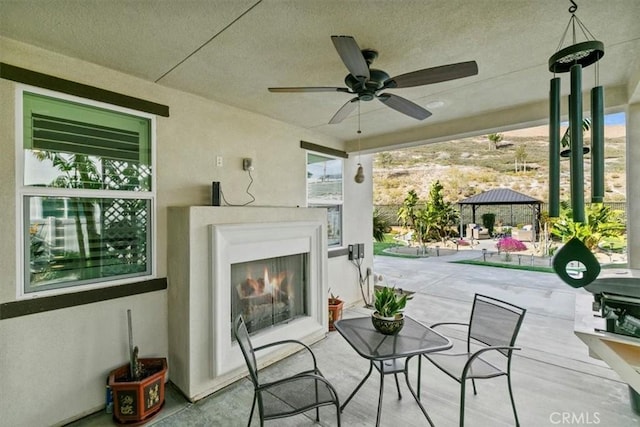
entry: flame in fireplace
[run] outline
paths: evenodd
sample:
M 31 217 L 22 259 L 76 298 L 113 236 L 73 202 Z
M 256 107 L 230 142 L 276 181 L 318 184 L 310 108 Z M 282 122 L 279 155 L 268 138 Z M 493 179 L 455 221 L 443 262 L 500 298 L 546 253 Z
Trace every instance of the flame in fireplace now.
M 263 272 L 263 276 L 256 279 L 253 278 L 250 271 L 247 272 L 247 277 L 240 287 L 239 292 L 242 297 L 255 296 L 270 294 L 274 296 L 278 295 L 282 296 L 282 293 L 292 299 L 294 290 L 293 281 L 294 272 L 286 271 L 287 270 L 269 274 L 269 270 L 266 266 Z

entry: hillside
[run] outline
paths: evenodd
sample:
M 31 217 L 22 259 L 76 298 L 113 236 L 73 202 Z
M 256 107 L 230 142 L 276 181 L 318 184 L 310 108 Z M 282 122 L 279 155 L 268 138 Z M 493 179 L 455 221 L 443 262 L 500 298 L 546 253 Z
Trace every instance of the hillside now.
M 548 184 L 548 131 L 546 126 L 533 128 L 502 133 L 504 138 L 495 148 L 486 136 L 468 138 L 420 146 L 415 148 L 379 153 L 375 156 L 373 169 L 374 201 L 375 205 L 400 204 L 409 190 L 414 189 L 422 199 L 426 199 L 431 183 L 438 179 L 444 186 L 445 199 L 454 202 L 492 188 L 507 187 L 547 202 Z M 605 130 L 605 202 L 621 201 L 625 199 L 626 184 L 625 179 L 625 126 L 607 126 Z M 569 181 L 569 160 L 561 157 L 561 200 L 568 200 L 570 192 Z M 585 188 L 585 200 L 590 200 L 590 154 L 586 154 L 584 166 Z M 589 146 L 591 140 L 586 132 L 584 145 Z M 518 153 L 520 161 L 516 172 L 516 157 Z

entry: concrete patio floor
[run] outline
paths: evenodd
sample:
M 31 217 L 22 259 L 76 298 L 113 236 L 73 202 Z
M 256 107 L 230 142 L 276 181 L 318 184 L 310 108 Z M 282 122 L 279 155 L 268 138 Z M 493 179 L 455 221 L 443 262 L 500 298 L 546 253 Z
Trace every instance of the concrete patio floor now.
M 573 333 L 575 295 L 586 291 L 572 289 L 553 274 L 448 263 L 453 260 L 470 258 L 469 250 L 446 256 L 414 259 L 375 257 L 374 272 L 383 276 L 386 284 L 415 292 L 414 299 L 409 302 L 406 313 L 427 325 L 442 321 L 467 321 L 474 294 L 481 293 L 509 301 L 528 309 L 517 344 L 523 349 L 515 354 L 512 368 L 514 394 L 521 424 L 534 427 L 559 425 L 623 427 L 640 426 L 640 417 L 631 410 L 627 385 L 605 364 L 588 356 L 587 347 Z M 192 405 L 168 384 L 166 404 L 161 413 L 147 425 L 162 426 L 242 426 L 247 424 L 253 393 L 251 382 L 246 378 Z M 313 345 L 321 370 L 335 387 L 343 402 L 369 369 L 367 361 L 358 356 L 337 332 L 331 332 L 325 339 Z M 508 426 L 514 425 L 505 378 L 479 381 L 477 397 L 469 389 L 466 401 L 466 423 L 467 427 Z M 457 426 L 459 410 L 459 385 L 432 366 L 424 362 L 422 377 L 422 400 L 436 426 Z M 428 424 L 403 382 L 399 383 L 404 398 L 399 401 L 393 380 L 386 378 L 381 426 L 422 426 Z M 342 413 L 342 426 L 373 426 L 375 422 L 380 377 L 375 372 Z M 299 367 L 304 359 L 299 353 L 260 371 L 270 377 L 285 369 Z M 315 425 L 313 413 L 265 423 L 282 427 Z M 109 414 L 98 413 L 71 424 L 78 427 L 113 425 Z M 334 408 L 322 408 L 320 426 L 336 426 Z M 345 317 L 368 316 L 370 311 L 361 307 L 351 307 L 345 311 Z M 459 346 L 464 336 L 460 330 L 445 330 Z M 255 413 L 252 425 L 260 425 Z M 415 376 L 410 379 L 415 386 Z

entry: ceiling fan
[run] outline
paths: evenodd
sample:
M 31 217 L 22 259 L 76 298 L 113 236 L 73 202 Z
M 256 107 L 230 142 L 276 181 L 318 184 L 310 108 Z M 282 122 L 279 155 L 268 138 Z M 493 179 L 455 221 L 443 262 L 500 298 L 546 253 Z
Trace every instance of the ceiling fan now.
M 371 49 L 361 50 L 353 37 L 349 36 L 331 36 L 332 41 L 338 53 L 349 72 L 344 81 L 347 87 L 272 87 L 267 89 L 271 92 L 342 92 L 356 95 L 342 106 L 330 120 L 329 124 L 341 123 L 355 108 L 358 101 L 370 101 L 376 98 L 387 106 L 399 112 L 419 120 L 423 120 L 432 115 L 430 111 L 405 98 L 389 93 L 379 93 L 385 89 L 405 88 L 437 83 L 479 74 L 476 61 L 463 62 L 423 69 L 390 78 L 386 71 L 370 68 L 371 63 L 378 57 L 378 52 Z

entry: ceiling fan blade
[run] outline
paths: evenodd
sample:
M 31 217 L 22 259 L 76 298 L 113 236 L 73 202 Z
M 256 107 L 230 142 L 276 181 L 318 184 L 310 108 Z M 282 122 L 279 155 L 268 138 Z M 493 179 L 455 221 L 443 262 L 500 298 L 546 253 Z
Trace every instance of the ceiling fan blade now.
M 343 92 L 350 93 L 350 90 L 348 88 L 334 87 L 275 87 L 267 89 L 271 92 L 278 93 L 303 92 Z
M 353 37 L 349 36 L 330 36 L 336 49 L 346 67 L 353 76 L 359 79 L 369 80 L 370 76 L 369 68 L 363 55 L 358 45 Z
M 345 103 L 334 115 L 329 122 L 329 124 L 336 124 L 342 122 L 356 107 L 359 101 L 358 97 L 355 97 Z
M 411 101 L 402 97 L 396 95 L 384 93 L 378 96 L 378 99 L 387 106 L 413 118 L 420 120 L 424 120 L 433 114 L 432 113 Z
M 403 88 L 437 83 L 462 78 L 478 74 L 478 67 L 476 61 L 470 61 L 423 69 L 390 78 L 385 83 L 383 88 Z

